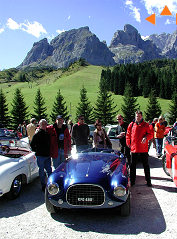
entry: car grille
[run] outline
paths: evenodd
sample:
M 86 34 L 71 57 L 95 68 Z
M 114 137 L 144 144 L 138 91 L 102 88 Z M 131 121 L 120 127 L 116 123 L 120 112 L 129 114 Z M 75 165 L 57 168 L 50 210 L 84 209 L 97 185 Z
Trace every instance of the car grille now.
M 70 186 L 67 192 L 67 200 L 68 204 L 75 206 L 100 206 L 104 203 L 105 199 L 105 196 L 104 191 L 101 186 L 86 184 L 75 184 L 77 185 Z

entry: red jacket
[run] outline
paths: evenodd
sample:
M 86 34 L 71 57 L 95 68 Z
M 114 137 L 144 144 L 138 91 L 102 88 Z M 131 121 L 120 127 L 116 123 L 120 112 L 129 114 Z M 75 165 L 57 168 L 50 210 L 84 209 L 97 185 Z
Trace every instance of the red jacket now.
M 49 133 L 50 137 L 50 156 L 53 158 L 57 158 L 58 156 L 58 146 L 57 133 L 54 126 L 53 125 L 49 125 L 48 127 L 47 125 L 47 132 Z M 67 158 L 71 152 L 71 136 L 70 136 L 68 128 L 66 126 L 66 129 L 64 131 L 64 154 L 65 158 Z
M 155 125 L 155 131 L 154 138 L 164 138 L 165 126 L 164 124 L 160 124 L 158 121 Z
M 142 121 L 142 122 L 138 124 L 135 122 L 131 122 L 128 127 L 127 130 L 126 139 L 126 143 L 128 147 L 130 147 L 132 153 L 147 153 L 148 151 L 148 140 L 150 140 L 153 136 L 152 130 L 150 129 L 149 124 L 144 121 Z M 142 140 L 145 136 L 146 138 L 146 142 L 144 143 L 142 143 Z

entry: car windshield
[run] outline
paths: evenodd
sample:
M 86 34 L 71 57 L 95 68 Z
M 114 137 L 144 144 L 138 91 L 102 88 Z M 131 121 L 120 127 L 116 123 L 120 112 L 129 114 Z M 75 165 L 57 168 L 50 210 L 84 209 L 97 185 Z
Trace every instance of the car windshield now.
M 173 127 L 171 131 L 171 136 L 176 137 L 177 137 L 177 127 Z
M 10 132 L 6 129 L 4 129 L 0 128 L 0 137 L 5 137 L 10 136 Z
M 14 147 L 18 148 L 22 148 L 26 149 L 31 150 L 29 143 L 24 139 L 19 140 L 15 139 L 11 139 L 11 140 L 2 141 L 0 142 L 0 146 L 1 148 L 5 146 L 7 146 L 11 148 L 11 147 L 14 148 Z
M 117 129 L 117 127 L 113 126 L 115 127 L 111 126 L 105 126 L 105 129 L 109 137 L 116 137 Z
M 106 126 L 105 127 L 105 131 L 108 133 L 110 127 Z
M 89 127 L 90 131 L 94 131 L 95 130 L 95 126 L 93 125 L 89 125 Z

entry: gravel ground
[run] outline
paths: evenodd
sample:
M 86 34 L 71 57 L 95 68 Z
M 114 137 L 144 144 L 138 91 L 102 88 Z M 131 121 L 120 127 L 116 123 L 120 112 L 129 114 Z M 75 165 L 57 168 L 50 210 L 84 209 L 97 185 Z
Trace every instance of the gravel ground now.
M 25 239 L 32 238 L 38 239 L 39 238 L 83 238 L 91 238 L 95 239 L 99 238 L 103 239 L 116 238 L 155 238 L 159 239 L 164 238 L 177 239 L 177 189 L 169 177 L 163 172 L 161 160 L 154 157 L 150 157 L 151 174 L 153 187 L 150 188 L 145 185 L 144 172 L 140 164 L 138 165 L 137 174 L 137 178 L 135 186 L 131 188 L 131 216 L 123 218 L 112 210 L 80 211 L 65 210 L 55 215 L 50 215 L 45 208 L 44 199 L 44 195 L 41 190 L 39 179 L 37 179 L 33 182 L 25 187 L 20 197 L 15 200 L 9 201 L 5 198 L 0 198 L 0 239 L 12 238 L 11 239 L 21 238 Z

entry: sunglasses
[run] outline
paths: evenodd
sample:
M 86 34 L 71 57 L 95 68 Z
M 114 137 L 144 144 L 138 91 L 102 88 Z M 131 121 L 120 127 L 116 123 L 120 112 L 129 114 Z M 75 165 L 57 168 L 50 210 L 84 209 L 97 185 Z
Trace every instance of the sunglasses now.
M 121 120 L 123 118 L 117 118 L 117 120 Z
M 80 118 L 80 120 L 84 120 L 84 118 Z

